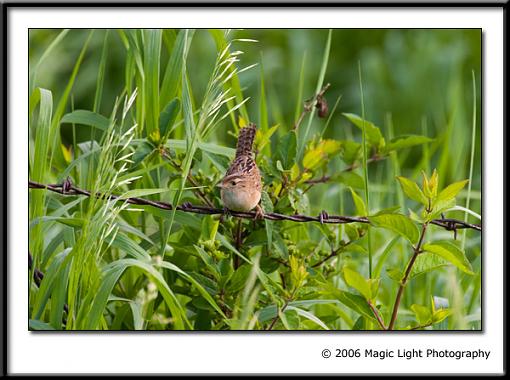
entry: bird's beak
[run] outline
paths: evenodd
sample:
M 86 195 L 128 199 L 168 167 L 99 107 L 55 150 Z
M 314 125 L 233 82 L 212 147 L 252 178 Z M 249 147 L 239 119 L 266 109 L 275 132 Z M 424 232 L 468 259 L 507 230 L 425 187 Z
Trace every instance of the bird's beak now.
M 224 187 L 221 182 L 220 182 L 216 184 L 216 187 L 221 188 L 223 188 Z

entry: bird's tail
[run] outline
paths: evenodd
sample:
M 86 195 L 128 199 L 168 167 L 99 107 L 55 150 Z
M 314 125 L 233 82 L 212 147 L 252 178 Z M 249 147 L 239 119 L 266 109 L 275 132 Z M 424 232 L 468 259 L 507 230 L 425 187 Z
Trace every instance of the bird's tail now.
M 243 155 L 250 155 L 252 151 L 252 148 L 256 132 L 256 124 L 251 123 L 246 127 L 242 128 L 239 133 L 236 151 L 236 157 Z

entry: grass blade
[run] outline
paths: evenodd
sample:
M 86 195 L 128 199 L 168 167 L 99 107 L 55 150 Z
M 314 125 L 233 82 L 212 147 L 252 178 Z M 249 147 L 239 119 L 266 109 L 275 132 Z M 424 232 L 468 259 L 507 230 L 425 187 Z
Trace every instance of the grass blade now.
M 362 114 L 362 149 L 363 153 L 362 158 L 362 162 L 364 178 L 365 202 L 367 210 L 370 215 L 370 203 L 369 190 L 368 167 L 367 163 L 368 155 L 367 143 L 366 122 L 364 102 L 362 80 L 362 76 L 361 63 L 362 62 L 358 61 L 359 77 L 359 82 L 361 102 Z M 367 234 L 368 253 L 369 263 L 369 278 L 372 278 L 372 254 L 371 233 L 371 229 L 368 229 Z
M 476 120 L 477 116 L 476 97 L 476 83 L 474 70 L 472 70 L 472 79 L 473 101 L 472 126 L 471 146 L 471 150 L 468 187 L 467 191 L 466 204 L 465 208 L 469 211 L 470 205 L 472 184 L 473 176 L 474 160 L 476 144 Z M 461 245 L 463 251 L 465 247 L 467 229 L 462 232 L 462 238 Z M 468 216 L 467 211 L 464 215 L 464 221 L 467 222 Z
M 160 63 L 162 36 L 162 31 L 158 29 L 159 30 L 144 30 L 144 75 L 145 79 L 144 98 L 146 112 L 146 132 L 148 137 L 159 136 L 159 116 L 160 112 L 159 91 L 159 79 Z
M 332 34 L 331 28 L 328 33 L 326 44 L 324 50 L 322 63 L 316 87 L 315 93 L 317 94 L 322 88 L 328 64 L 331 44 Z M 309 133 L 311 128 L 313 118 L 315 114 L 315 107 L 310 113 L 306 127 L 305 131 L 303 132 L 300 131 L 301 128 L 297 131 L 299 136 L 298 141 L 298 149 L 296 158 L 299 163 L 302 158 L 304 153 L 304 149 L 308 140 Z

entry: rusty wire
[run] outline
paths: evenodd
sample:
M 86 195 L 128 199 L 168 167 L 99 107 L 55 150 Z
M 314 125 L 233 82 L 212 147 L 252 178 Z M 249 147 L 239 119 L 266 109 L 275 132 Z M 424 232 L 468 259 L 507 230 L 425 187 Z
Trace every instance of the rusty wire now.
M 330 215 L 323 210 L 318 216 L 313 216 L 297 214 L 291 215 L 282 214 L 273 212 L 264 214 L 264 219 L 276 221 L 288 220 L 294 222 L 318 222 L 322 224 L 338 224 L 361 223 L 370 224 L 369 218 L 362 216 L 350 216 Z M 245 212 L 234 211 L 200 205 L 194 205 L 188 202 L 186 202 L 176 207 L 178 211 L 210 215 L 222 215 L 227 213 L 238 218 L 251 219 L 255 219 L 256 214 L 255 211 Z M 44 189 L 65 195 L 78 195 L 91 196 L 91 192 L 74 186 L 68 178 L 61 184 L 43 184 L 32 181 L 29 181 L 29 188 L 36 189 Z M 482 230 L 481 224 L 474 224 L 465 222 L 461 220 L 441 218 L 432 220 L 430 223 L 443 228 L 449 231 L 455 231 L 459 229 L 473 229 L 478 231 Z M 165 210 L 172 210 L 174 206 L 166 202 L 149 200 L 144 198 L 132 197 L 123 199 L 127 203 L 135 205 L 145 205 L 154 207 Z M 109 195 L 108 199 L 119 199 L 120 197 L 116 195 Z M 95 197 L 103 197 L 98 192 Z

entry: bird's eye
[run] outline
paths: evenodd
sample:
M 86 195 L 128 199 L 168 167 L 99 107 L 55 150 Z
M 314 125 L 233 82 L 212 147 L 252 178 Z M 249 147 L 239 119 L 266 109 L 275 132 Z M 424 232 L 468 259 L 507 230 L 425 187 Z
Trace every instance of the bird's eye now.
M 233 181 L 231 182 L 232 186 L 235 186 L 237 184 L 235 183 L 237 182 Z

